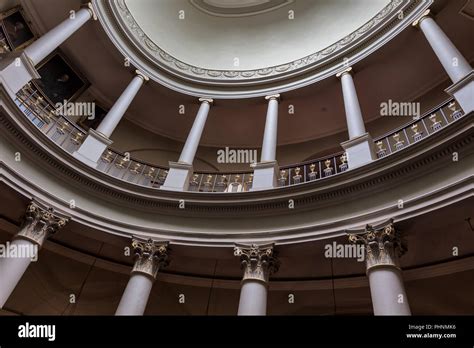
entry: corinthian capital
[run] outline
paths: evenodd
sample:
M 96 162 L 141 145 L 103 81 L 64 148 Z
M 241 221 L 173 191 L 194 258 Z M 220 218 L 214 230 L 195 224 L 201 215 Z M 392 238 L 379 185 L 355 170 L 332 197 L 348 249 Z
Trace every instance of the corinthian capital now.
M 366 265 L 368 271 L 372 268 L 382 266 L 391 266 L 399 268 L 398 258 L 406 251 L 406 246 L 399 233 L 394 227 L 393 220 L 389 220 L 388 222 L 377 226 L 367 225 L 364 232 L 349 234 L 349 239 L 352 243 L 365 245 Z
M 277 271 L 279 267 L 279 262 L 276 257 L 273 244 L 260 245 L 254 244 L 250 245 L 236 244 L 234 251 L 234 255 L 240 257 L 241 265 L 244 272 L 243 280 L 248 280 L 250 279 L 264 282 L 268 282 L 269 276 Z
M 51 208 L 45 207 L 34 201 L 32 201 L 28 206 L 24 215 L 23 224 L 21 229 L 15 238 L 24 239 L 31 241 L 41 247 L 47 238 L 65 226 L 70 219 L 55 211 Z
M 150 239 L 145 241 L 137 239 L 132 239 L 132 246 L 135 256 L 135 263 L 131 273 L 142 273 L 155 279 L 160 268 L 165 267 L 169 264 L 168 246 L 169 242 L 162 242 L 154 241 Z

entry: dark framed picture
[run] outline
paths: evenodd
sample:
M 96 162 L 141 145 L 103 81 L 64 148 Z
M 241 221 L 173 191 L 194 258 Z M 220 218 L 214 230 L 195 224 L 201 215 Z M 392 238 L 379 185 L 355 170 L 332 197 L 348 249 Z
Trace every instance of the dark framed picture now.
M 37 68 L 41 78 L 33 82 L 44 95 L 49 103 L 52 105 L 75 100 L 88 86 L 87 80 L 78 73 L 59 51 L 50 56 Z
M 97 101 L 94 102 L 95 108 L 95 115 L 93 119 L 91 119 L 87 117 L 82 118 L 78 123 L 82 128 L 88 131 L 90 129 L 97 129 L 97 128 L 105 117 L 107 115 L 108 111 L 97 103 Z
M 19 8 L 15 8 L 0 15 L 1 22 L 1 27 L 6 40 L 11 50 L 21 49 L 25 47 L 31 43 L 35 39 L 35 35 L 33 33 Z
M 11 51 L 11 48 L 7 40 L 3 30 L 3 28 L 0 24 L 0 53 L 5 53 Z

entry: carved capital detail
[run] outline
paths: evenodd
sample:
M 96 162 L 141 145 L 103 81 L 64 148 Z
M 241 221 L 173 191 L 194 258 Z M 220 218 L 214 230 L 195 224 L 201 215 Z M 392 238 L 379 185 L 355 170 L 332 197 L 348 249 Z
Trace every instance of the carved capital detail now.
M 135 70 L 135 72 L 136 76 L 140 77 L 145 83 L 149 81 L 150 80 L 149 77 L 139 70 Z
M 135 263 L 131 273 L 142 273 L 155 279 L 160 268 L 165 267 L 169 264 L 169 253 L 168 242 L 158 242 L 150 239 L 145 241 L 137 239 L 132 239 L 132 246 L 135 257 Z
M 91 15 L 91 19 L 94 19 L 92 20 L 97 21 L 98 19 L 97 15 L 91 2 L 84 4 L 80 7 L 88 10 L 89 11 Z
M 202 97 L 203 98 L 199 98 L 199 102 L 202 104 L 203 103 L 207 103 L 212 106 L 214 104 L 214 100 L 212 98 Z
M 353 69 L 350 65 L 350 67 L 348 67 L 341 71 L 336 74 L 337 79 L 338 78 L 340 78 L 345 74 L 347 74 L 352 75 L 353 73 Z
M 266 95 L 265 100 L 269 101 L 272 100 L 277 100 L 275 101 L 280 102 L 281 98 L 281 95 L 279 94 L 275 94 L 271 95 L 267 96 Z
M 274 244 L 259 245 L 255 244 L 249 245 L 237 244 L 234 248 L 234 255 L 240 257 L 241 265 L 242 269 L 244 270 L 243 281 L 248 280 L 258 280 L 267 283 L 269 279 L 269 276 L 277 271 L 279 267 L 279 262 L 276 257 L 276 254 L 274 250 Z
M 427 18 L 430 17 L 431 17 L 431 12 L 428 8 L 421 16 L 412 23 L 412 26 L 416 28 L 419 28 L 419 26 L 422 20 Z
M 33 201 L 28 206 L 24 215 L 23 224 L 21 229 L 15 238 L 24 239 L 31 241 L 41 247 L 46 239 L 51 235 L 55 233 L 65 226 L 70 219 L 56 212 L 51 208 L 42 207 L 38 202 Z
M 365 249 L 367 272 L 374 267 L 389 266 L 399 268 L 399 259 L 407 250 L 405 242 L 402 239 L 399 232 L 395 228 L 392 219 L 388 222 L 376 227 L 370 225 L 366 225 L 365 232 L 353 234 L 349 234 L 349 238 L 350 242 L 364 245 Z

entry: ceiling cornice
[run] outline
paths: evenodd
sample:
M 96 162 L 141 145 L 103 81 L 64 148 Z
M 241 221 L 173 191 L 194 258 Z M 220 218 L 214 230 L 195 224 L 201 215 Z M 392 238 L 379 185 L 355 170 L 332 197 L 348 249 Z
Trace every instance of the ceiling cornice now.
M 209 95 L 217 98 L 230 99 L 252 97 L 259 97 L 274 93 L 287 91 L 303 87 L 334 75 L 347 63 L 353 65 L 382 46 L 411 24 L 414 19 L 431 5 L 434 0 L 393 0 L 381 11 L 363 26 L 332 45 L 320 51 L 285 64 L 250 70 L 216 70 L 192 65 L 182 61 L 165 51 L 152 41 L 140 27 L 127 7 L 125 0 L 111 0 L 101 1 L 93 0 L 95 10 L 104 29 L 112 41 L 125 57 L 129 58 L 138 68 L 144 71 L 154 80 L 176 91 L 195 96 Z M 403 18 L 399 17 L 403 12 Z
M 276 10 L 280 8 L 294 3 L 294 0 L 281 0 L 263 1 L 263 3 L 249 6 L 239 6 L 233 7 L 215 6 L 205 0 L 189 0 L 190 3 L 199 10 L 209 15 L 220 17 L 241 17 L 252 16 L 261 14 Z

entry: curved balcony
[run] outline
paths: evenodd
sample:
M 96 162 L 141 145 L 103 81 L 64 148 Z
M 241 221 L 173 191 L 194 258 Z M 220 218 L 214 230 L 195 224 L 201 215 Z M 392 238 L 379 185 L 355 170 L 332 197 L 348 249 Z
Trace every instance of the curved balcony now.
M 77 150 L 83 142 L 85 138 L 86 131 L 52 107 L 32 84 L 27 84 L 17 95 L 15 103 L 34 126 L 41 130 L 44 135 L 62 149 L 70 154 Z M 451 98 L 425 113 L 423 116 L 414 119 L 402 126 L 374 140 L 377 158 L 382 159 L 406 148 L 428 137 L 463 117 L 464 113 L 457 103 Z M 96 169 L 110 176 L 130 183 L 155 189 L 159 189 L 165 182 L 169 169 L 132 158 L 127 154 L 121 153 L 110 148 L 103 153 Z M 335 175 L 343 175 L 349 168 L 345 151 L 328 156 L 300 163 L 279 167 L 278 188 L 302 184 L 319 180 L 323 180 Z M 191 178 L 188 191 L 193 192 L 220 193 L 232 193 L 247 192 L 251 190 L 253 181 L 253 172 L 231 172 L 227 173 L 213 172 L 203 172 L 195 171 Z

